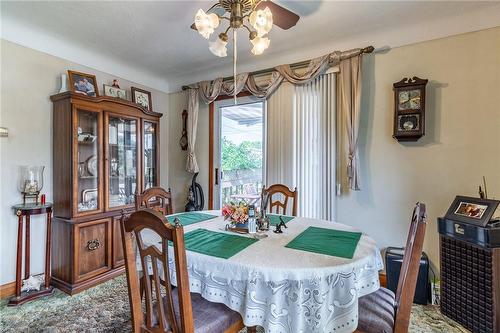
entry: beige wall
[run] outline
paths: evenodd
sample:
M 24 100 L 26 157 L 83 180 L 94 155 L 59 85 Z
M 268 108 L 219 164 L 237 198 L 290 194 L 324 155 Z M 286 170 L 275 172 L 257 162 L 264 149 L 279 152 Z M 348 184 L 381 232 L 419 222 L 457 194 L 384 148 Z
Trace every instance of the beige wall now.
M 428 222 L 424 249 L 429 255 L 434 264 L 438 265 L 439 255 L 436 217 L 443 216 L 456 195 L 476 196 L 483 174 L 487 179 L 489 196 L 500 200 L 500 104 L 498 100 L 500 85 L 500 27 L 487 30 L 396 48 L 386 53 L 375 54 L 365 58 L 363 72 L 363 89 L 361 127 L 359 142 L 359 149 L 361 161 L 361 191 L 348 193 L 339 198 L 337 204 L 337 220 L 357 227 L 375 238 L 380 247 L 400 246 L 404 243 L 412 207 L 418 200 L 427 204 Z M 410 75 L 428 79 L 426 111 L 426 135 L 416 143 L 399 143 L 392 138 L 394 106 L 392 84 Z M 346 170 L 344 162 L 340 171 Z
M 438 237 L 436 219 L 444 214 L 454 197 L 459 194 L 475 196 L 483 175 L 487 177 L 489 196 L 500 199 L 500 104 L 497 99 L 500 82 L 500 28 L 491 29 L 402 47 L 365 57 L 364 70 L 361 127 L 359 146 L 361 162 L 361 192 L 345 192 L 337 201 L 337 221 L 355 226 L 372 236 L 382 249 L 388 246 L 402 246 L 406 238 L 411 209 L 418 200 L 427 204 L 428 220 L 425 248 L 435 266 L 438 266 Z M 416 76 L 429 79 L 427 90 L 427 135 L 415 143 L 399 143 L 392 138 L 393 114 L 394 110 L 392 84 L 405 77 Z M 184 171 L 185 155 L 178 147 L 182 109 L 188 107 L 185 93 L 171 94 L 170 110 L 172 114 L 170 145 L 171 168 L 169 173 L 171 184 L 179 193 L 176 202 L 185 203 L 188 174 Z M 201 172 L 200 180 L 204 178 L 208 165 L 208 111 L 200 107 L 197 144 L 198 160 Z M 342 179 L 345 179 L 345 163 L 341 164 Z M 204 180 L 202 184 L 206 188 L 208 183 Z
M 0 126 L 9 128 L 9 138 L 0 138 L 0 285 L 15 281 L 15 268 L 17 227 L 16 218 L 9 207 L 20 202 L 21 196 L 17 189 L 18 165 L 45 165 L 44 186 L 42 192 L 47 194 L 47 201 L 52 201 L 52 105 L 49 96 L 58 92 L 60 88 L 60 75 L 70 69 L 95 74 L 101 93 L 103 83 L 110 84 L 115 76 L 95 70 L 3 40 L 1 44 L 1 101 Z M 167 110 L 169 95 L 148 88 L 118 77 L 121 87 L 130 92 L 130 86 L 136 86 L 152 91 L 153 110 L 165 114 L 161 119 L 161 149 L 160 154 L 162 162 L 160 177 L 162 186 L 168 186 L 167 141 L 169 127 Z M 43 272 L 45 222 L 42 216 L 32 217 L 31 244 L 31 271 L 36 274 Z
M 170 99 L 169 110 L 170 114 L 169 147 L 169 174 L 170 186 L 173 196 L 174 211 L 178 212 L 183 211 L 187 202 L 188 188 L 191 183 L 192 175 L 186 171 L 186 151 L 182 151 L 180 147 L 179 142 L 182 132 L 182 111 L 187 109 L 187 93 L 183 92 L 179 92 L 170 94 Z M 195 151 L 199 165 L 200 171 L 196 181 L 202 186 L 205 198 L 205 209 L 208 208 L 208 145 L 209 130 L 208 123 L 209 119 L 208 114 L 208 106 L 200 102 L 199 112 L 197 137 Z

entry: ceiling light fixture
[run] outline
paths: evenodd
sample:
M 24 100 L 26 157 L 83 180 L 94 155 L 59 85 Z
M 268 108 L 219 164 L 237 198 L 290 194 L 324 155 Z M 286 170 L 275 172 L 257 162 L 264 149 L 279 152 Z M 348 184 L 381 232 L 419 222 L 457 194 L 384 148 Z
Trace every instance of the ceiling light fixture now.
M 249 32 L 249 39 L 253 47 L 251 51 L 253 55 L 261 55 L 270 46 L 270 39 L 266 36 L 271 30 L 274 24 L 286 30 L 294 26 L 299 19 L 299 16 L 280 6 L 269 0 L 220 0 L 206 11 L 199 9 L 195 16 L 195 22 L 191 27 L 199 32 L 205 39 L 209 39 L 223 20 L 228 21 L 229 25 L 214 41 L 209 41 L 209 50 L 215 55 L 219 57 L 227 57 L 228 32 L 232 28 L 233 48 L 233 72 L 235 78 L 236 76 L 237 48 L 237 29 L 244 28 Z M 273 18 L 273 13 L 277 14 Z

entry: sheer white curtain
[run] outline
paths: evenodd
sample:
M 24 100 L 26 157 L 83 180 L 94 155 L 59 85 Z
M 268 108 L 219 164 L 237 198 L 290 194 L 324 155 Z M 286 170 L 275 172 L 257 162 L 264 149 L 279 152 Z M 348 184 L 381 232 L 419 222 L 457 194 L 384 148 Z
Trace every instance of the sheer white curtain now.
M 277 183 L 283 183 L 291 188 L 297 187 L 299 195 L 298 204 L 298 212 L 300 216 L 333 220 L 335 208 L 336 158 L 335 147 L 336 129 L 336 74 L 332 73 L 320 76 L 308 84 L 302 85 L 283 85 L 268 99 L 267 116 L 267 174 L 266 185 Z

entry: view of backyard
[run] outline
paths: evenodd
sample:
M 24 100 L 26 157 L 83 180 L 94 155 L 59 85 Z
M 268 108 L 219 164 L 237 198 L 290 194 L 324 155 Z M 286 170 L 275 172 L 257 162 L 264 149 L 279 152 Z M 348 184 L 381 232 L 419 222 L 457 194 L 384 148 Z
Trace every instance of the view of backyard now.
M 222 172 L 221 181 L 221 200 L 223 205 L 229 202 L 247 201 L 249 203 L 258 204 L 260 191 L 262 186 L 262 163 L 263 159 L 262 138 L 262 103 L 255 103 L 222 108 L 221 149 L 221 168 Z

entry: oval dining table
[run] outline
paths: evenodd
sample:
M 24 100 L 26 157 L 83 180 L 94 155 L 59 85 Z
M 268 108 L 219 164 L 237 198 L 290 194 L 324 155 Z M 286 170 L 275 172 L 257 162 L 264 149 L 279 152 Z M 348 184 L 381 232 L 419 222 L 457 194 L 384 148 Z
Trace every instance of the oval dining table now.
M 222 303 L 241 314 L 245 327 L 262 326 L 265 333 L 354 332 L 358 323 L 358 298 L 378 290 L 380 286 L 378 271 L 383 268 L 382 258 L 374 240 L 365 234 L 362 235 L 351 259 L 293 249 L 284 246 L 310 226 L 348 231 L 358 231 L 350 226 L 330 221 L 300 217 L 296 217 L 287 223 L 287 228 L 282 228 L 283 233 L 274 233 L 274 226 L 267 233 L 268 237 L 260 239 L 228 259 L 211 256 L 187 250 L 187 263 L 191 292 L 198 293 L 208 301 Z M 225 230 L 226 222 L 219 211 L 205 211 L 201 213 L 212 214 L 215 218 L 184 226 L 184 233 L 198 229 L 204 229 L 222 233 L 236 234 Z M 141 234 L 145 244 L 158 244 L 158 237 L 144 229 Z M 169 255 L 169 268 L 172 285 L 177 285 L 173 255 Z M 253 237 L 251 234 L 239 235 L 245 237 Z

